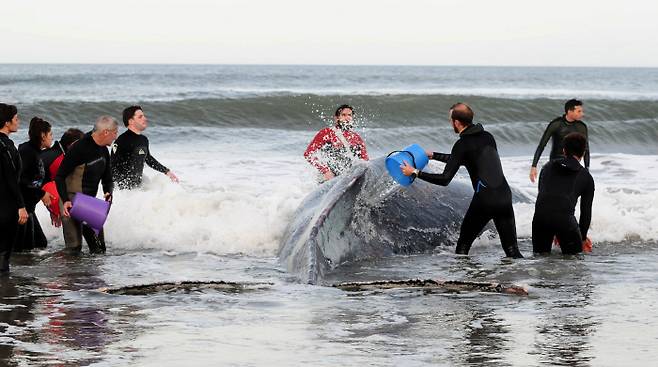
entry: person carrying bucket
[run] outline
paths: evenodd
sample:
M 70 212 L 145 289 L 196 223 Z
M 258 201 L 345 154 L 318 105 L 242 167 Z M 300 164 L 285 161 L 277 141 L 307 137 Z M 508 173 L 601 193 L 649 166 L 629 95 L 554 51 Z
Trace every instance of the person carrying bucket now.
M 462 222 L 460 233 L 456 248 L 456 254 L 468 254 L 473 241 L 477 238 L 486 224 L 493 219 L 496 228 L 504 251 L 507 257 L 519 258 L 523 257 L 518 248 L 511 191 L 504 176 L 494 137 L 484 129 L 482 125 L 472 123 L 474 112 L 466 103 L 457 103 L 450 108 L 449 119 L 455 133 L 459 134 L 459 140 L 454 144 L 450 154 L 426 152 L 429 158 L 446 163 L 443 173 L 435 174 L 424 172 L 410 165 L 405 161 L 400 167 L 405 177 L 414 175 L 418 178 L 437 185 L 448 186 L 462 164 L 466 167 L 471 179 L 474 192 L 474 196 Z
M 369 160 L 365 143 L 359 134 L 353 130 L 353 107 L 345 104 L 338 107 L 334 115 L 335 126 L 322 129 L 316 135 L 308 146 L 304 154 L 305 159 L 320 171 L 325 181 L 334 178 L 352 166 L 354 161 L 360 159 L 365 161 Z
M 110 116 L 102 116 L 97 119 L 92 134 L 87 134 L 73 145 L 65 156 L 57 172 L 55 180 L 60 197 L 60 210 L 63 214 L 62 222 L 66 251 L 77 254 L 81 251 L 83 235 L 89 247 L 91 253 L 104 253 L 106 249 L 103 231 L 101 227 L 96 234 L 90 226 L 84 224 L 79 220 L 71 217 L 72 201 L 80 193 L 95 197 L 97 193 L 99 183 L 102 183 L 105 200 L 109 202 L 112 197 L 113 185 L 109 153 L 107 148 L 116 139 L 118 131 L 118 122 Z

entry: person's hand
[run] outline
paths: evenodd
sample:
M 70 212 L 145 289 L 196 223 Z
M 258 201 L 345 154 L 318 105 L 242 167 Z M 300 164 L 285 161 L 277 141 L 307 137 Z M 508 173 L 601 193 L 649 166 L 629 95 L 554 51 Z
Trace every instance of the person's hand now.
M 537 175 L 537 168 L 535 167 L 531 167 L 530 173 L 529 176 L 531 182 L 534 183 L 536 181 Z
M 425 152 L 429 159 L 430 157 L 430 160 L 433 156 L 433 151 L 429 150 L 425 150 Z
M 583 241 L 582 246 L 582 251 L 586 253 L 591 253 L 592 251 L 592 242 L 590 238 L 588 237 Z
M 18 217 L 19 215 L 18 224 L 21 225 L 22 225 L 26 223 L 28 219 L 28 214 L 25 208 L 21 208 L 19 209 L 18 210 Z
M 111 193 L 106 192 L 104 195 L 105 202 L 106 201 L 111 203 L 113 198 Z
M 327 181 L 334 178 L 335 176 L 332 171 L 327 171 L 327 172 L 323 174 L 325 181 Z
M 62 214 L 67 217 L 70 217 L 70 212 L 68 211 L 72 208 L 72 204 L 71 201 L 67 201 L 63 203 L 63 212 Z
M 47 192 L 46 191 L 41 199 L 41 200 L 46 207 L 50 206 L 52 202 L 53 196 L 49 193 Z
M 170 178 L 172 182 L 178 183 L 179 181 L 178 177 L 170 170 L 166 172 L 166 175 Z
M 57 228 L 61 226 L 61 216 L 50 213 L 51 220 L 51 224 Z
M 400 165 L 402 172 L 405 176 L 410 176 L 414 173 L 415 169 L 415 168 L 410 165 L 409 165 L 407 161 L 404 161 L 402 165 Z

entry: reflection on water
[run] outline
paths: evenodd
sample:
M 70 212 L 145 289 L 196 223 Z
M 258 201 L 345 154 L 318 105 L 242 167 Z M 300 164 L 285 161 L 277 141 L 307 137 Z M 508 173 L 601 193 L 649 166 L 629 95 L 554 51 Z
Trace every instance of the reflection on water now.
M 617 246 L 600 247 L 594 256 L 566 257 L 559 255 L 531 257 L 517 261 L 502 259 L 498 246 L 479 246 L 469 258 L 446 252 L 413 256 L 402 256 L 349 266 L 333 276 L 331 282 L 407 279 L 411 278 L 506 283 L 529 287 L 529 296 L 522 296 L 470 291 L 448 292 L 442 290 L 394 289 L 347 292 L 336 288 L 291 284 L 273 259 L 187 254 L 173 255 L 156 251 L 98 256 L 67 257 L 57 253 L 25 254 L 10 277 L 0 279 L 0 365 L 17 366 L 53 365 L 80 366 L 93 364 L 155 366 L 192 365 L 287 366 L 291 365 L 446 366 L 584 366 L 615 365 L 613 350 L 625 349 L 635 366 L 650 364 L 658 355 L 651 346 L 653 338 L 633 335 L 638 325 L 645 325 L 645 332 L 658 323 L 654 311 L 656 278 L 651 275 L 657 250 L 645 248 L 639 261 L 635 250 L 622 254 Z M 184 280 L 271 283 L 268 287 L 251 292 L 230 292 L 200 287 L 184 292 L 161 292 L 132 295 L 97 292 L 97 288 L 119 288 L 132 285 Z M 631 301 L 625 298 L 624 290 L 645 290 Z

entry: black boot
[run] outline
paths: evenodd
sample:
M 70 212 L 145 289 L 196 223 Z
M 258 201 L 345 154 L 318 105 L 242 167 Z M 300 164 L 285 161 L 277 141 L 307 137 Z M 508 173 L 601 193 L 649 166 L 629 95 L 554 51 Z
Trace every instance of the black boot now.
M 518 248 L 519 247 L 515 245 L 503 249 L 507 257 L 516 258 L 523 258 L 523 256 L 520 252 Z

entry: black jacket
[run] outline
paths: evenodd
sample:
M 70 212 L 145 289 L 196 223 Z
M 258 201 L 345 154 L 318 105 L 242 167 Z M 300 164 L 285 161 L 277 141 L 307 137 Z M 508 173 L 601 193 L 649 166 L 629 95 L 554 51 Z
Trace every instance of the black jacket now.
M 578 199 L 580 196 L 580 220 L 578 221 L 582 237 L 586 238 L 591 220 L 592 206 L 594 194 L 594 181 L 590 173 L 573 157 L 567 157 L 550 161 L 542 168 L 539 179 L 539 190 L 535 210 L 535 215 L 552 216 L 558 216 L 562 215 L 573 216 Z
M 19 186 L 19 178 L 21 167 L 21 161 L 17 150 L 12 140 L 4 133 L 0 133 L 0 220 L 12 219 L 17 216 L 17 209 L 25 207 L 24 201 Z
M 130 189 L 141 185 L 144 166 L 145 163 L 155 170 L 164 173 L 169 172 L 168 168 L 161 164 L 150 154 L 148 138 L 141 134 L 137 134 L 128 129 L 117 138 L 112 147 L 112 175 L 114 180 L 121 189 Z

